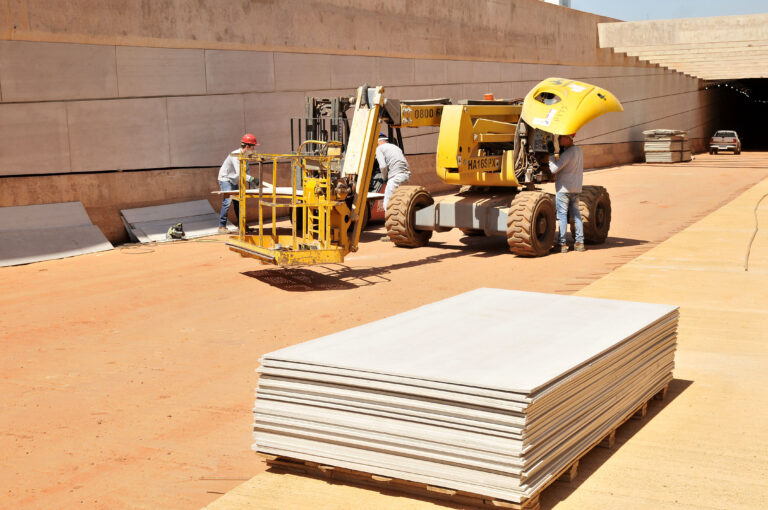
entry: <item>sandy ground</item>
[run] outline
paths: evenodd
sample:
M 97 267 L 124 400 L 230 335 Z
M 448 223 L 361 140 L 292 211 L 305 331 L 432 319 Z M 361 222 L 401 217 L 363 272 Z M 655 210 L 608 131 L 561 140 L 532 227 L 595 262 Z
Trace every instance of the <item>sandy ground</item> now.
M 698 156 L 693 163 L 670 165 L 634 165 L 588 172 L 585 183 L 606 185 L 613 200 L 613 220 L 609 242 L 586 252 L 527 259 L 510 255 L 502 238 L 465 238 L 457 231 L 435 234 L 429 247 L 408 250 L 381 241 L 382 226 L 364 233 L 359 251 L 340 265 L 288 270 L 269 267 L 231 253 L 218 238 L 145 247 L 129 247 L 75 258 L 0 269 L 0 280 L 5 290 L 0 298 L 0 393 L 4 396 L 0 422 L 0 508 L 199 508 L 265 468 L 250 448 L 251 410 L 259 356 L 265 352 L 367 322 L 482 286 L 561 293 L 574 293 L 650 249 L 768 177 L 768 153 L 744 153 L 740 155 Z

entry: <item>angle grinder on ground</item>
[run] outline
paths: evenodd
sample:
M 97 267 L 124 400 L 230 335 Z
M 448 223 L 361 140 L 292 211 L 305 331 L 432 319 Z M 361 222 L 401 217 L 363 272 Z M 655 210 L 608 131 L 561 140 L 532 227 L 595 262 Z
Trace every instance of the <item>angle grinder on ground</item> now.
M 180 222 L 170 227 L 166 234 L 166 239 L 171 240 L 182 240 L 186 239 L 185 234 L 183 227 L 183 224 Z

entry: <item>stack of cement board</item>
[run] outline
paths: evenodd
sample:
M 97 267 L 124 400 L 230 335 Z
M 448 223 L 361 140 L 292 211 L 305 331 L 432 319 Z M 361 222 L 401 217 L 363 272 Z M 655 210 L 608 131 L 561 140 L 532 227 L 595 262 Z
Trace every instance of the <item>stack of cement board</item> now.
M 254 449 L 262 453 L 319 463 L 458 490 L 518 503 L 532 496 L 669 383 L 672 377 L 678 313 L 674 306 L 482 288 L 368 324 L 263 355 L 255 408 Z
M 688 139 L 686 131 L 662 129 L 643 131 L 645 137 L 644 150 L 647 163 L 667 163 L 691 161 L 692 158 Z
M 187 239 L 215 235 L 219 225 L 219 216 L 207 200 L 192 201 L 139 208 L 120 210 L 121 218 L 132 241 L 137 241 L 141 243 L 161 242 L 170 240 L 166 235 L 170 227 L 181 222 Z M 227 227 L 230 231 L 236 230 L 232 224 L 228 222 Z

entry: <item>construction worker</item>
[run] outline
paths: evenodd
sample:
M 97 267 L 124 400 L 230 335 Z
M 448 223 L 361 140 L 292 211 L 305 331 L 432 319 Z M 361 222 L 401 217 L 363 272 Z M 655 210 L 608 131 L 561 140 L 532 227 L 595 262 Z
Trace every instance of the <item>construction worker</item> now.
M 224 161 L 220 168 L 218 176 L 219 186 L 222 191 L 228 191 L 239 190 L 240 174 L 240 163 L 238 157 L 240 153 L 250 156 L 255 152 L 255 146 L 260 145 L 257 140 L 254 134 L 248 133 L 242 137 L 240 148 L 230 153 Z M 230 195 L 224 195 L 219 221 L 218 233 L 223 234 L 229 233 L 226 227 L 227 221 L 227 217 L 230 205 L 233 201 Z M 234 209 L 236 218 L 239 224 L 239 202 L 234 200 Z M 246 182 L 253 183 L 257 180 L 246 173 Z
M 390 198 L 397 187 L 408 182 L 410 178 L 410 173 L 409 166 L 402 150 L 396 145 L 389 143 L 388 136 L 382 132 L 379 136 L 376 151 L 376 156 L 382 176 L 386 181 L 386 187 L 384 197 L 384 209 L 386 211 Z
M 558 143 L 561 149 L 559 158 L 555 161 L 554 155 L 550 155 L 549 166 L 550 170 L 556 177 L 556 195 L 555 199 L 557 219 L 559 226 L 559 244 L 561 253 L 568 253 L 566 238 L 569 211 L 573 219 L 575 232 L 573 232 L 575 242 L 574 247 L 575 251 L 585 252 L 583 224 L 579 208 L 580 196 L 583 180 L 583 155 L 581 149 L 573 144 L 574 134 L 558 136 Z

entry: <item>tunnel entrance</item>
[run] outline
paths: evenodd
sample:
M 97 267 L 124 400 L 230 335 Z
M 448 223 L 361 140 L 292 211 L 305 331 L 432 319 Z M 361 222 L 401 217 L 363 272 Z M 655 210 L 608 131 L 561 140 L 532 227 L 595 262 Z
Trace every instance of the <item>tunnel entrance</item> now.
M 714 97 L 716 104 L 714 129 L 734 129 L 738 134 L 742 142 L 742 150 L 749 151 L 768 151 L 768 133 L 766 135 L 768 119 L 768 78 L 745 79 L 712 83 L 706 87 L 717 92 Z

